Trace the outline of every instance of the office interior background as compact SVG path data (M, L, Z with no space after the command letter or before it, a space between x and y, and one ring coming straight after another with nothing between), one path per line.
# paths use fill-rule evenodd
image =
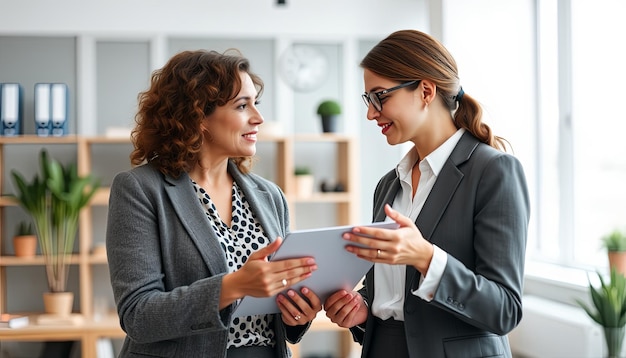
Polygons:
M409 147L389 147L373 121L367 121L360 95L364 91L359 61L377 41L396 30L410 28L426 31L441 40L457 60L463 89L484 105L485 119L495 133L507 139L525 167L532 201L531 225L527 254L525 315L520 327L509 336L518 357L598 357L604 348L600 329L573 303L575 298L587 300L588 273L607 270L606 254L600 246L600 237L616 228L626 228L626 158L623 154L626 116L621 108L626 77L622 64L626 59L623 37L626 3L620 0L341 0L285 0L283 5L274 0L182 0L174 2L161 0L109 1L38 0L20 1L0 0L0 82L62 81L71 85L70 132L85 135L102 135L111 129L132 127L137 93L148 85L150 71L162 66L172 54L184 49L205 48L221 51L234 46L240 49L267 84L260 108L268 125L285 133L320 133L315 107L321 99L337 98L344 107L339 131L359 138L358 156L359 223L370 221L372 191L378 179L396 164ZM292 44L306 44L317 48L330 60L326 81L312 92L293 91L281 78L277 60ZM327 170L318 158L320 153L299 152L300 159L308 160L321 177ZM2 353L21 358L19 342L2 342ZM307 342L309 353L332 355L325 344ZM30 61L16 61L14 54L26 48L33 54ZM33 161L17 152L11 154L16 167ZM299 228L316 225L319 219L299 218ZM106 296L107 276L104 271L96 281ZM31 306L39 297L20 297L20 304ZM9 296L21 294L18 288L7 292ZM334 339L321 334L313 340ZM32 133L33 123L26 123L26 130ZM322 209L312 216L329 215ZM8 237L10 228L4 227L2 234Z

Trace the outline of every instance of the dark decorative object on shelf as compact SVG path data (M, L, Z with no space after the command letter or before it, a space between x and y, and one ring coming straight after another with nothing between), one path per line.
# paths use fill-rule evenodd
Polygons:
M341 182L335 183L331 181L323 180L320 184L320 191L323 192L346 192L344 184L340 183Z
M45 342L40 355L39 358L68 358L72 356L71 353L74 345L74 341L52 341L50 342Z
M321 116L322 129L324 133L331 133L337 131L337 124L339 116L341 113L341 108L340 104L336 101L332 100L326 100L321 102L318 106L317 110L317 114Z

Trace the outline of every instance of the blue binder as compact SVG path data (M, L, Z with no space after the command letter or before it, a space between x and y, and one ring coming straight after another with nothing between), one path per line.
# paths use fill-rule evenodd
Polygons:
M0 135L7 136L15 136L23 134L23 93L22 86L17 83L0 83Z
M67 84L61 83L37 83L35 86L35 116L36 134L40 136L62 136L68 134L69 93Z

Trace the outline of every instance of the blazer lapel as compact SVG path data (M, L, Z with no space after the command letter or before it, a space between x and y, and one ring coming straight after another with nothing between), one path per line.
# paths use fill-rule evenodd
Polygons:
M374 209L375 210L373 222L380 222L386 220L386 215L384 209L385 204L392 205L399 189L401 188L400 180L395 176L391 184L389 189L384 196L381 201L376 203Z
M433 242L433 234L450 201L463 178L464 174L459 170L458 166L467 161L480 142L476 138L466 131L457 144L442 168L440 173L417 218L416 224L426 240ZM417 287L417 270L411 266L407 266L406 289L409 290Z
M286 232L279 232L284 226L276 214L278 211L271 197L270 193L260 188L254 180L250 176L242 174L237 168L235 164L229 161L228 171L238 184L250 206L251 209L255 214L265 233L272 242L279 236L285 239Z
M197 247L210 271L214 274L224 272L228 272L225 256L220 245L217 237L211 227L204 210L193 188L189 176L184 172L179 178L166 177L166 181L169 185L165 185L165 190L169 197L172 205L180 223L187 231L191 239Z
M425 238L431 240L433 232L442 216L464 175L457 167L468 160L479 143L477 139L466 131L459 141L442 168L434 185L416 221L416 223Z

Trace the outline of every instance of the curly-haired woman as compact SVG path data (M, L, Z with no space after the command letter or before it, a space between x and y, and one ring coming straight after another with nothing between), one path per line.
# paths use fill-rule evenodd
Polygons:
M263 118L256 106L264 85L260 78L251 72L249 62L237 52L218 53L213 51L183 51L172 57L163 68L153 73L150 88L139 95L139 107L132 136L134 148L130 158L134 168L116 175L111 187L106 238L111 280L121 326L127 334L120 357L274 357L285 358L290 355L286 342L298 342L322 307L318 297L305 288L298 294L292 290L286 291L290 299L279 293L277 300L281 314L235 317L232 312L243 296L270 297L307 278L317 267L312 257L272 262L266 260L278 247L289 228L289 215L286 200L278 186L250 172L251 159L256 150L257 134Z

